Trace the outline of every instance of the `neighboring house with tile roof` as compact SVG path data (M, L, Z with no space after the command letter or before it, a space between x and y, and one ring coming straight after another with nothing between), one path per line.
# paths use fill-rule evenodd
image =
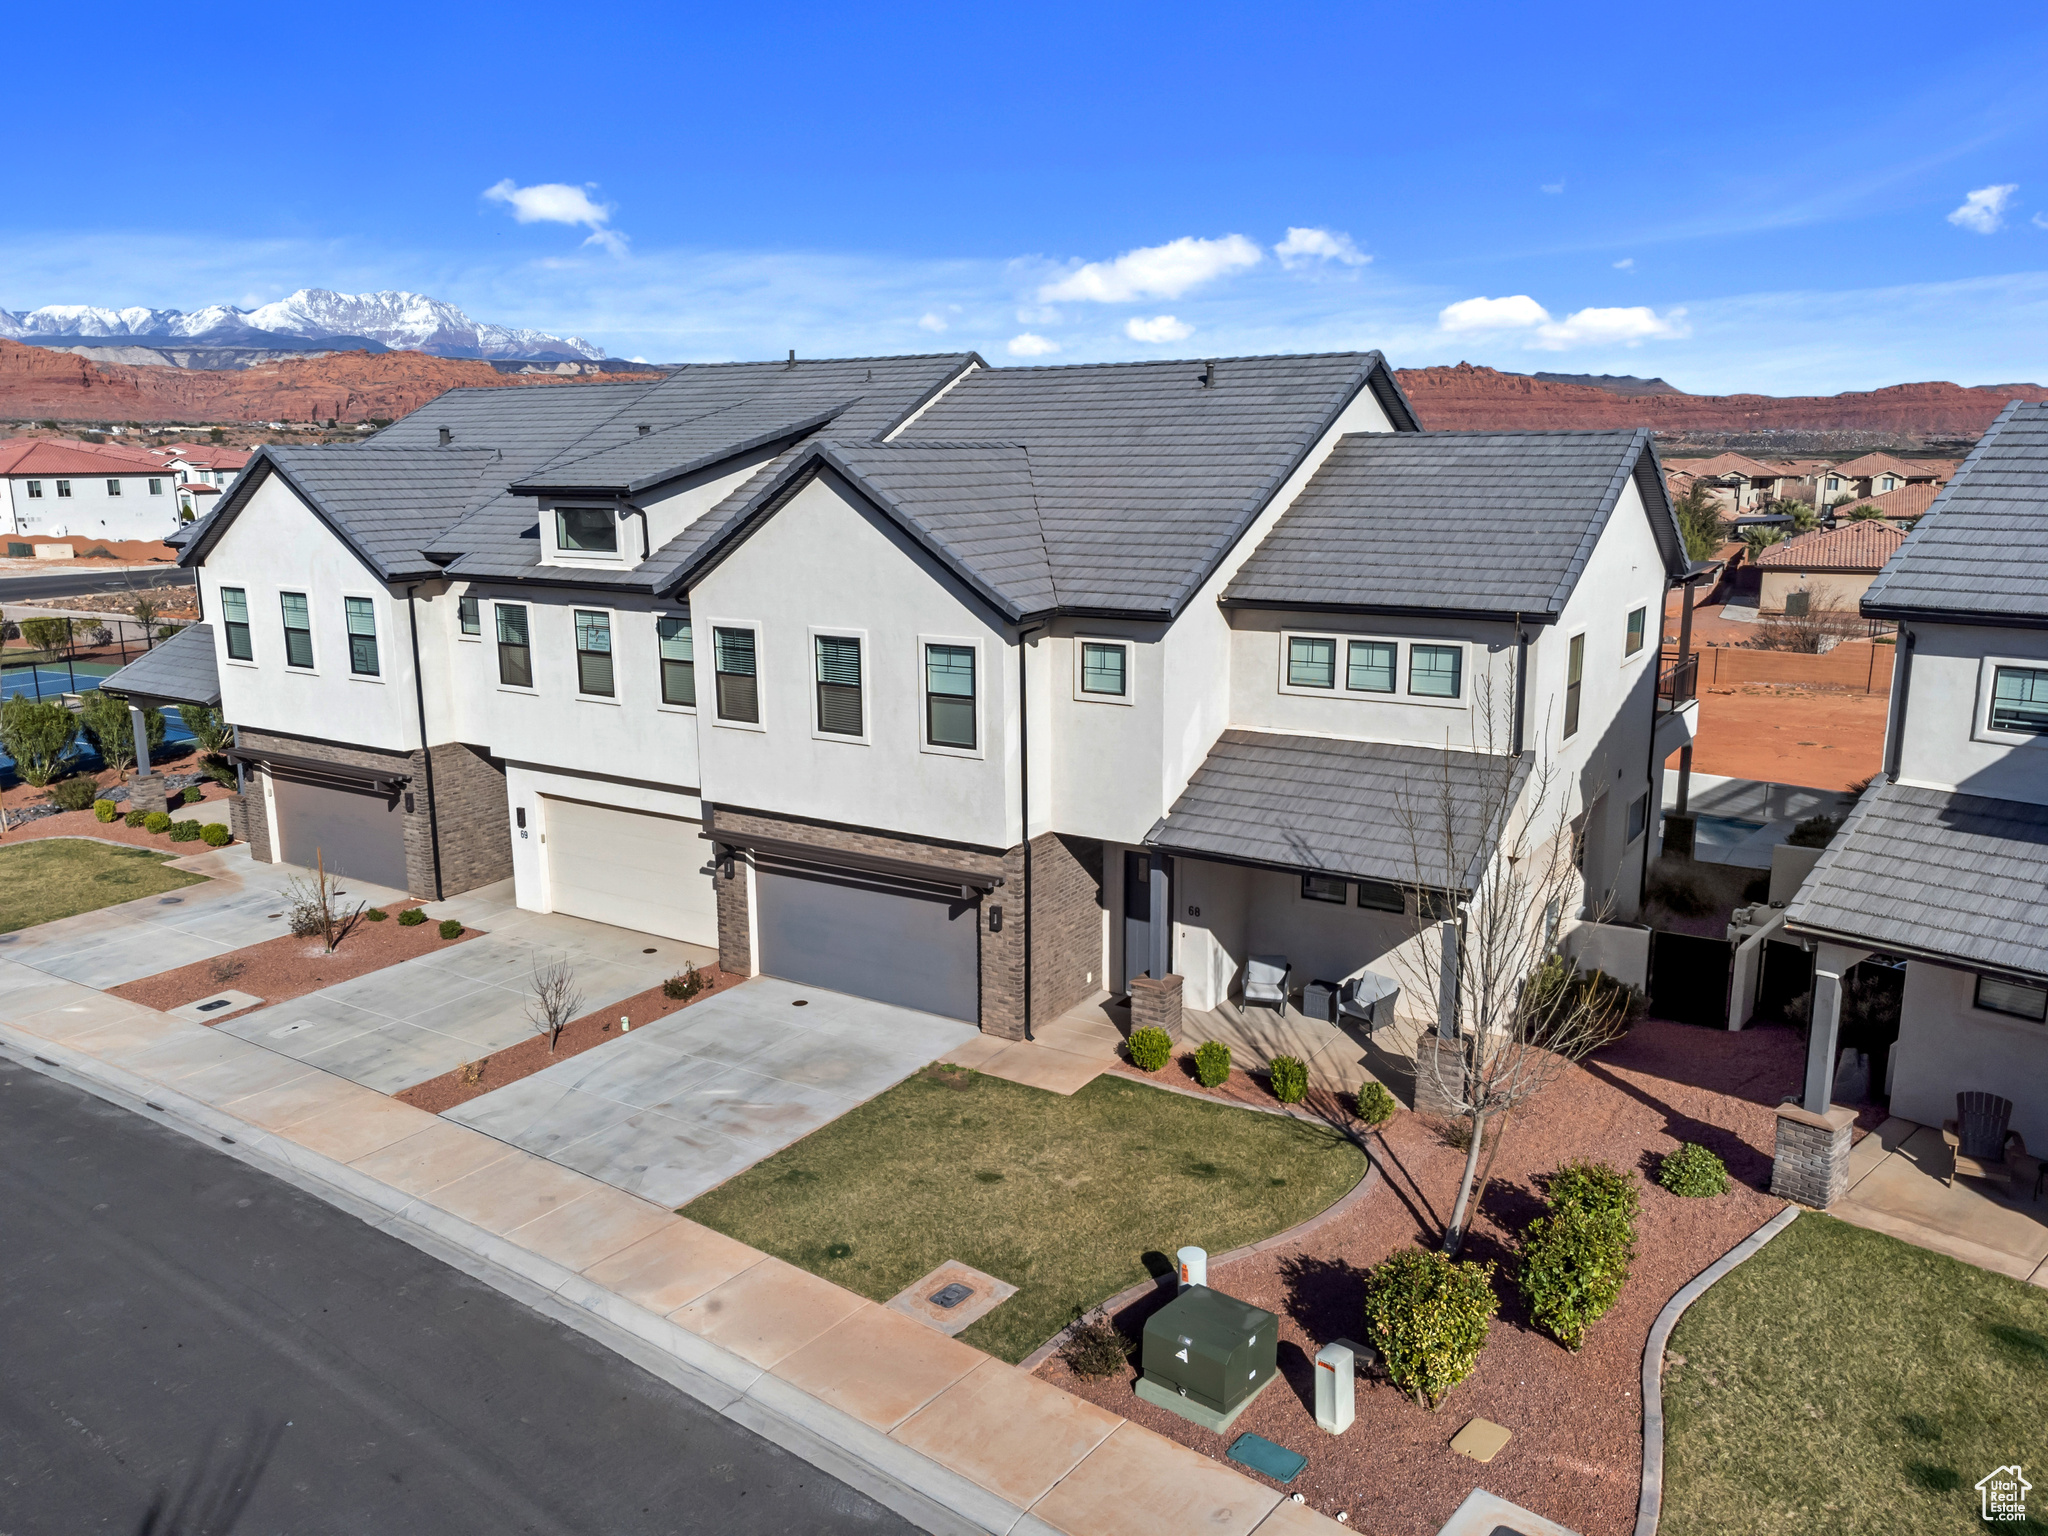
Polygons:
M1763 461L1731 450L1706 459L1680 461L1676 468L1696 480L1717 489L1726 505L1736 512L1749 512L1787 495L1800 477L1795 468ZM1682 488L1674 487L1674 494L1679 494Z
M230 486L251 457L250 451L209 444L183 444L173 449L159 449L153 451L176 476L181 515L189 514L188 520L195 520L210 510L213 498Z
M1881 452L1872 452L1818 471L1815 480L1822 506L1849 505L1841 499L1865 500L1914 485L1944 485L1957 469L1951 460L1903 460Z
M1922 480L1899 485L1894 489L1841 505L1833 514L1839 519L1845 519L1868 508L1875 509L1875 514L1897 525L1907 528L1928 511L1941 492L1946 481Z
M1904 531L1879 518L1845 522L1832 529L1811 531L1765 549L1753 562L1760 573L1759 610L1765 613L1803 614L1817 604L1848 615L1856 613L1861 597L1906 538Z
M1383 970L1424 919L1472 890L1501 816L1534 812L1527 785L1550 781L1584 851L1589 905L1636 909L1663 758L1690 743L1691 708L1658 708L1656 614L1686 563L1648 432L1424 434L1378 353L993 369L971 354L681 367L651 382L451 392L357 446L264 448L181 544L216 640L219 692L251 779L242 818L257 857L327 865L432 896L511 877L519 904L715 946L727 971L771 974L977 1022L1006 1037L1149 975L1181 977L1190 1007L1223 1004L1250 953L1288 952L1303 979ZM1474 858L1417 864L1402 812L1431 765L1458 785L1457 829Z
M161 539L176 529L178 516L173 473L140 450L47 438L0 440L0 532L20 538L79 536L109 540Z
M1905 967L1899 1034L1887 1067L1873 1062L1873 1082L1889 1081L1891 1113L1931 1126L1957 1116L1957 1094L1982 1090L2012 1100L2011 1125L2036 1152L2048 1146L2048 405L2014 402L2000 417L1861 599L1864 616L1898 623L1898 650L1882 769L1784 913L1787 931L1818 947L1818 974L1802 1113L1817 1119L1804 1130L1845 1140L1848 1132L1825 1127L1835 1072L1842 979L1853 965L1873 956Z

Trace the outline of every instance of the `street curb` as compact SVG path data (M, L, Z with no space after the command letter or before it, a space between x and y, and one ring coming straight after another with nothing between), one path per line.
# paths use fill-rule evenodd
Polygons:
M1665 1306L1653 1324L1646 1342L1642 1371L1643 1447L1641 1489L1634 1536L1656 1536L1661 1509L1664 1462L1664 1421L1661 1388L1665 1345L1683 1313L1711 1286L1762 1249L1800 1214L1803 1207L1788 1205L1678 1291Z
M578 1273L331 1159L152 1080L0 1023L0 1055L164 1125L281 1179L545 1315L561 1321L740 1425L879 1502L934 1536L1031 1536L1051 1529L1020 1507L723 1348L591 1282Z

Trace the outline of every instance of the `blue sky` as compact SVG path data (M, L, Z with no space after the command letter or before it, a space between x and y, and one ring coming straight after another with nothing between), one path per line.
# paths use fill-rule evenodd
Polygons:
M15 17L9 164L0 231L0 306L260 304L303 286L423 290L485 319L575 334L656 361L976 348L997 364L1381 346L1400 367L1469 360L1517 370L1662 374L1684 389L1820 394L1911 380L2048 381L2048 14L2027 6L1943 14L1891 4L1102 6L539 6L510 1L489 7L273 6L102 7L91 16L45 5Z

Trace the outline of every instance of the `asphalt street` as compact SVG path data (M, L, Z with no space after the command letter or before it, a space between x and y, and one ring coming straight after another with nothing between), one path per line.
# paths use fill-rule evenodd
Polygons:
M25 603L53 597L116 591L137 590L173 582L190 586L191 579L168 564L145 571L130 569L93 571L87 570L20 576L0 577L0 609L9 603Z
M125 1535L457 1536L461 1533L894 1533L915 1530L897 1515L576 1333L276 1178L41 1074L0 1059L0 1533L119 1532Z

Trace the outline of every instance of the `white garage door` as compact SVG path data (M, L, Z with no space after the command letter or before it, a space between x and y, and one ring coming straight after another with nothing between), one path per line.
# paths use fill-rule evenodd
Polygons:
M712 850L698 821L542 796L543 823L552 907L557 912L715 948L717 943L715 888L707 870Z

